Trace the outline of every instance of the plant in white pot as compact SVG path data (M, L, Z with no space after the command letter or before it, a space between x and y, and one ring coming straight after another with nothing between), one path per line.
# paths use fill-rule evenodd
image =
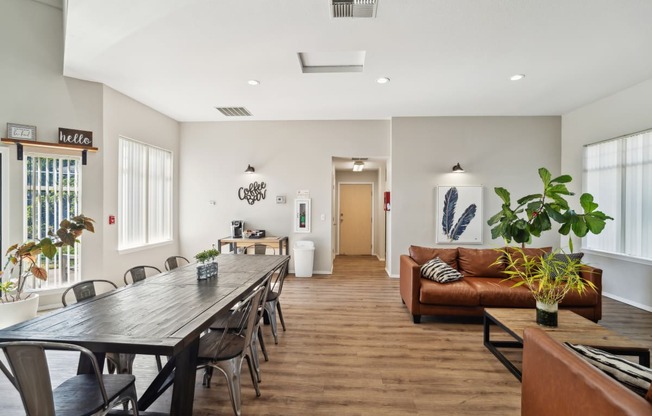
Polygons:
M614 219L598 210L598 205L591 194L584 193L578 198L583 212L579 213L572 209L565 197L575 195L567 189L566 184L572 182L572 176L564 175L554 178L546 168L540 168L538 172L543 184L542 192L524 196L516 201L517 205L513 208L510 194L505 188L499 187L493 189L503 202L501 210L490 218L487 222L491 227L492 238L502 237L509 244L512 240L521 244L521 248L512 248L513 254L508 250L503 250L509 278L516 280L515 286L526 285L537 302L537 321L542 324L556 326L556 313L558 304L569 291L576 291L581 294L588 289L595 289L592 283L583 279L580 274L580 261L583 253L573 253L572 235L582 238L589 233L600 234L608 221ZM532 243L532 237L538 237L544 232L552 229L553 221L560 225L558 232L562 235L569 235L570 255L559 250L546 256L533 256L525 253L525 243ZM546 318L546 322L539 321Z
M83 215L79 215L72 218L62 220L56 233L50 230L49 236L37 241L28 241L21 244L13 244L6 252L7 259L4 268L0 273L2 280L0 284L0 317L10 319L0 323L0 327L6 326L13 323L17 323L35 316L38 305L38 296L32 293L25 293L26 283L31 276L41 280L47 280L47 270L39 265L38 259L40 254L52 260L61 247L74 245L85 230L94 232L93 219Z

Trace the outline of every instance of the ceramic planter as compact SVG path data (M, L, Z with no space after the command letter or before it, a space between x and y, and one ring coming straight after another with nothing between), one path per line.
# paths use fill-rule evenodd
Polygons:
M217 277L218 271L218 265L215 261L210 263L202 264L197 267L197 276L198 280L201 280L209 278Z
M0 329L5 328L36 317L39 303L39 298L38 294L32 294L28 299L18 301L5 303L0 303Z

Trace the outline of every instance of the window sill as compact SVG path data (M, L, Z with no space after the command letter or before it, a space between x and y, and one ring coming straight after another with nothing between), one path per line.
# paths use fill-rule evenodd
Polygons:
M641 257L630 256L625 254L615 253L598 250L586 248L582 248L582 251L588 254L619 260L628 262L641 264L649 266L652 266L652 259L640 258Z
M128 254L130 253L142 251L154 248L173 244L174 240L170 240L162 242L149 244L148 244L140 246L123 249L118 249L118 253L122 255L123 254Z

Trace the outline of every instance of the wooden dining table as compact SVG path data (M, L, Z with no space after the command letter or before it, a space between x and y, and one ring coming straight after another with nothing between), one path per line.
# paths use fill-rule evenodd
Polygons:
M226 254L217 257L218 277L210 279L197 280L196 264L191 264L147 278L143 281L117 289L60 309L0 331L0 342L22 340L64 342L83 346L94 352L101 363L106 352L160 355L170 357L148 388L140 397L138 403L139 410L144 411L169 387L173 386L170 415L192 415L199 338L220 312L229 309L264 280L267 275L289 261L289 256L240 255ZM89 361L79 360L78 373L92 372Z

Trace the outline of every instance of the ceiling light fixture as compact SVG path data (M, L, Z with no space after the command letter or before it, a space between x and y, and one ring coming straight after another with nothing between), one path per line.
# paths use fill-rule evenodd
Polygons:
M515 81L517 81L522 79L526 76L523 74L516 74L512 76L511 75L510 80Z
M358 160L354 162L353 167L353 171L356 172L361 172L364 168L364 162L360 160Z
M386 77L381 77L376 80L377 83L382 84L386 84L390 82L390 79Z
M465 172L463 168L460 165L460 163L458 163L452 167L452 171L455 173L463 173Z
M255 172L255 168L248 164L248 166L246 170L245 169L245 173L253 173Z
M248 84L252 86L256 86L260 84L260 82L258 80L252 79L248 81Z

